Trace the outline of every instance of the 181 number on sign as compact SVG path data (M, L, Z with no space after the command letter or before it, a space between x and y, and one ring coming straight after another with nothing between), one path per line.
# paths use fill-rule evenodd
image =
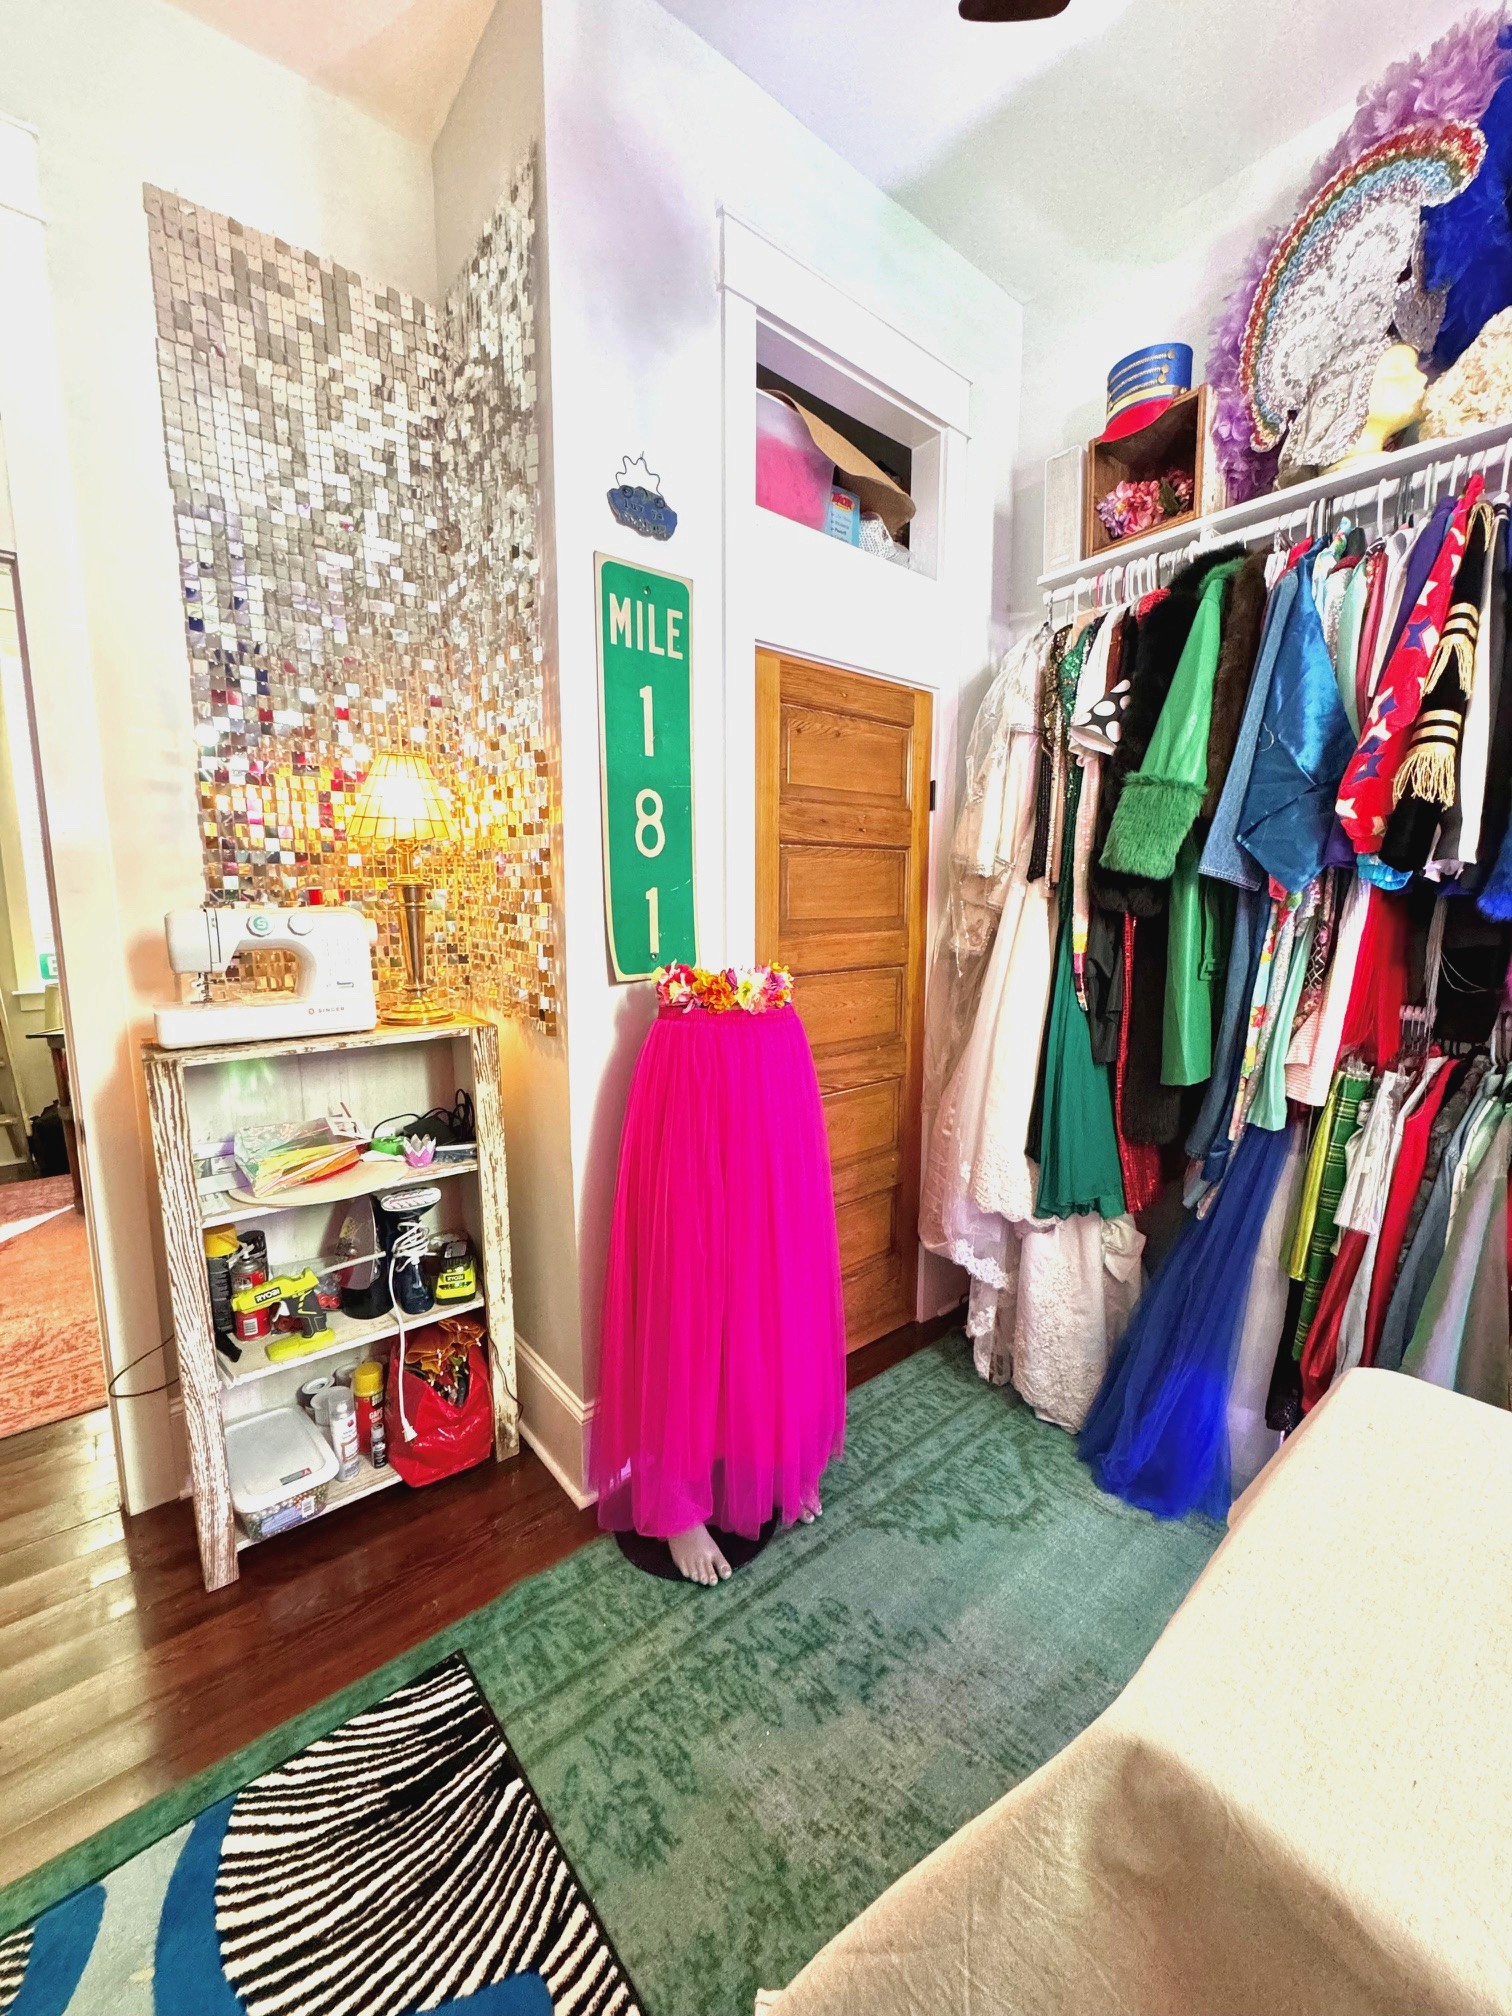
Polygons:
M659 965L697 959L694 899L691 721L691 584L684 579L600 556L596 558L606 918L614 976L620 981L646 977Z

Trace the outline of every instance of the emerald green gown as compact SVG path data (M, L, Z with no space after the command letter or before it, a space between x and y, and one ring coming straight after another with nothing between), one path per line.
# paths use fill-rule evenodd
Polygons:
M1042 1047L1037 1114L1032 1140L1037 1137L1040 1167L1036 1212L1039 1218L1064 1218L1096 1212L1105 1218L1122 1216L1126 1207L1115 1125L1112 1068L1093 1062L1088 1016L1076 997L1073 963L1073 872L1077 807L1084 777L1080 765L1072 764L1067 782L1056 955L1050 1005ZM1062 701L1068 717L1080 670L1081 653L1073 648L1062 669Z

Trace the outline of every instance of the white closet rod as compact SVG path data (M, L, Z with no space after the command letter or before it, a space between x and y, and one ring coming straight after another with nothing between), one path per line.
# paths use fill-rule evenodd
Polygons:
M1359 512L1361 523L1379 539L1388 531L1388 507L1393 527L1414 510L1413 492L1421 486L1420 510L1431 514L1446 483L1453 493L1476 472L1488 476L1499 465L1498 495L1507 495L1512 487L1512 428L1498 428L1496 441L1474 449L1452 447L1430 460L1416 461L1422 450L1401 451L1404 459L1412 455L1417 465L1386 474L1362 487L1349 472L1340 472L1338 490L1313 487L1309 502L1285 508L1285 492L1276 494L1277 510L1233 524L1224 522L1246 507L1202 521L1193 538L1045 586L1044 606L1053 618L1063 605L1075 616L1089 593L1091 609L1112 607L1155 591L1200 552L1225 544L1258 544L1269 538L1278 544L1293 533L1309 539L1337 525L1342 518Z

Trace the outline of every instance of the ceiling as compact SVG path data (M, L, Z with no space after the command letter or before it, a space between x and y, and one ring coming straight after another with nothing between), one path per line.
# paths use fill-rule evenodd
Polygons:
M172 0L174 4L225 35L352 102L396 130L428 145L437 136L463 80L495 0Z
M953 0L660 0L820 137L1020 300L1075 288L1080 273L1110 260L1159 262L1180 242L1186 211L1270 151L1331 116L1342 122L1355 92L1396 58L1428 44L1477 0L1271 0L1259 9L1224 0L1076 0L1063 16L1043 22L995 26L962 23ZM440 130L488 18L494 0L173 0L184 10L428 144Z
M951 0L660 0L821 137L1020 300L1073 285L1084 263L1169 257L1182 213L1271 150L1334 114L1341 128L1356 92L1396 59L1429 43L1477 0L1270 0L1261 8L1220 0L1078 0L1056 19L1012 26L962 22Z
M1145 0L1074 0L1068 11L1055 19L1015 25L967 24L959 18L954 0L755 0L660 0L665 9L694 29L879 186L893 191L928 173L949 151L1035 79L1051 72Z

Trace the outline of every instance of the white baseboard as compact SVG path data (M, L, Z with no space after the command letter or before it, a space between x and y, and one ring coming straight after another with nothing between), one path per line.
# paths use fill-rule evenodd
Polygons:
M596 1494L588 1485L588 1433L594 1412L594 1403L585 1403L550 1365L517 1332L516 1355L521 1412L521 1435L579 1510L596 1503Z
M522 1418L520 1425L521 1440L534 1452L578 1510L586 1510L596 1503L597 1493L581 1491L569 1478L545 1444Z

